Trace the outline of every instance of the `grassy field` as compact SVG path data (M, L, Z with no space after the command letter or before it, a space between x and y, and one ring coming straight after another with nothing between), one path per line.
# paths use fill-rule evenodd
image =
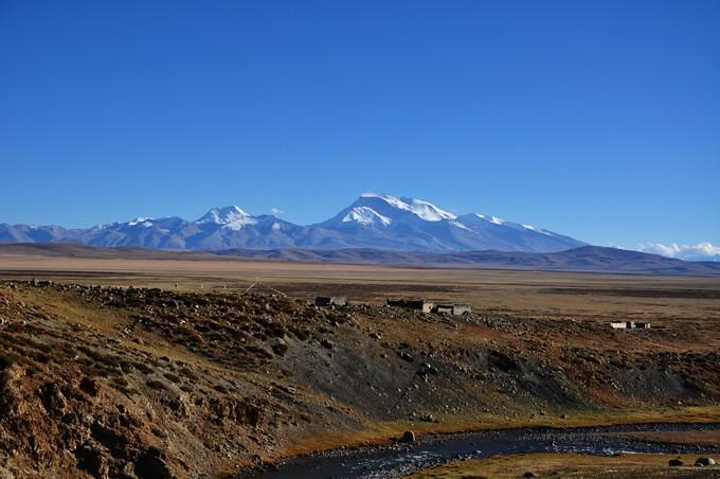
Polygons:
M349 300L380 302L389 297L403 296L420 297L435 301L457 301L472 304L476 310L498 313L512 313L528 315L647 320L720 320L720 278L519 271L427 268L409 268L357 265L315 264L214 259L165 259L81 258L2 254L0 258L0 278L17 279L37 278L93 284L169 288L184 291L217 291L240 292L255 284L254 289L268 292L270 287L294 297L313 297L318 294L340 294L348 296Z
M628 454L608 457L572 454L529 454L527 455L511 455L464 462L460 461L447 464L408 476L413 479L466 479L499 478L542 477L588 479L651 479L668 477L673 478L697 478L720 477L720 468L716 466L705 468L699 468L692 466L699 455ZM678 458L685 464L681 467L668 467L668 460Z

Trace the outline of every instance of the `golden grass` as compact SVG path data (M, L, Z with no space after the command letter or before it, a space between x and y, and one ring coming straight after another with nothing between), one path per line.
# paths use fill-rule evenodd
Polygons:
M419 472L408 477L415 479L420 479L501 478L514 478L521 477L527 472L532 472L541 477L585 478L611 477L616 478L635 478L676 477L685 473L700 474L708 473L712 475L711 469L718 470L716 466L699 472L693 465L699 455L631 454L610 457L574 454L560 454L544 453L537 454L498 456L485 459L462 462L458 461ZM685 465L679 468L668 468L668 460L681 457Z
M588 288L600 291L605 288L673 290L678 289L720 290L720 279L699 277L625 275L501 270L385 267L370 265L312 264L226 259L209 260L93 258L47 257L36 255L15 255L0 253L0 273L6 278L28 278L35 277L93 284L126 285L173 288L200 291L201 283L204 291L216 290L241 291L258 279L293 295L306 296L320 293L330 287L341 288L353 301L382 301L389 295L421 295L435 300L471 302L477 310L541 316L562 316L645 319L653 322L680 319L720 320L720 299L666 298L594 294L590 295L557 294L548 290L555 288ZM433 290L417 290L417 285L430 286ZM387 292L387 285L400 288Z
M146 340L142 343L137 343L122 334L124 329L130 327L133 321L130 317L130 312L119 308L105 308L81 301L71 294L57 292L49 289L41 289L37 295L31 290L20 290L14 293L15 298L28 304L45 314L59 319L68 324L79 325L99 332L108 338L119 339L123 342L115 347L156 357L166 357L173 361L186 363L234 377L243 377L258 383L265 383L271 380L261 374L240 372L204 357L193 353L181 345L175 344L170 337L166 339L150 335L139 330L133 331L133 338L140 338Z
M659 411L645 411L641 410L620 412L602 411L587 413L574 413L563 419L559 416L516 417L507 419L496 415L456 416L446 417L439 423L430 423L407 421L399 421L375 423L362 430L338 433L332 432L306 438L299 444L282 451L280 457L299 455L345 447L351 448L372 445L390 444L392 437L399 437L404 431L411 430L417 435L468 432L498 429L507 429L529 427L553 427L557 428L603 426L648 423L709 423L720 422L720 406L701 406Z

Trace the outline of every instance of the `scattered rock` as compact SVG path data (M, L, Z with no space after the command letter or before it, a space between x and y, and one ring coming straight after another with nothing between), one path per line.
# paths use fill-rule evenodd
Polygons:
M95 380L88 377L84 377L79 384L79 388L84 392L91 396L96 396L99 392L99 385Z
M397 353L398 357L403 360L410 363L414 362L414 358L408 353L403 351L401 351Z
M39 389L38 394L43 405L47 412L51 414L58 414L65 410L67 406L67 401L61 389L54 383L47 383Z
M440 372L437 369L428 363L426 363L422 365L417 374L420 376L435 375L436 375Z
M435 419L433 415L434 414L428 413L422 416L421 416L420 420L424 422L435 422Z
M276 355L280 356L284 356L288 350L288 346L285 340L281 338L279 338L275 340L276 341L272 344L271 348Z
M78 461L78 466L79 468L88 472L95 478L99 478L103 479L109 477L109 465L102 448L100 445L92 443L86 443L77 448L75 455Z
M156 447L151 447L148 450L141 454L135 462L134 466L135 474L141 479L171 479L175 477L165 461L165 453Z
M677 459L673 459L669 460L668 465L670 467L679 467L684 465L684 462L679 458L675 458Z
M701 457L696 460L695 465L697 467L705 467L713 465L716 463L714 459L707 457Z

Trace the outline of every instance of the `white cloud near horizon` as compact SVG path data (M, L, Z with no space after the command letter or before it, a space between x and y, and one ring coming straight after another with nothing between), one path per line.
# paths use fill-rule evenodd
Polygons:
M720 246L715 246L709 242L701 242L695 245L684 245L672 244L668 245L661 243L648 243L640 245L633 249L646 253L650 253L683 260L692 261L720 261Z
M270 212L272 216L279 216L283 214L284 212L283 210L276 208L272 207Z

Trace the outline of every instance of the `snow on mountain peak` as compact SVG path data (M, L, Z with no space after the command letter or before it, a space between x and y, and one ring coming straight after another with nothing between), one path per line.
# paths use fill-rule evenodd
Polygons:
M133 220L127 223L129 227L130 226L142 226L146 228L152 227L153 223L152 222L153 218L147 217L138 217Z
M213 224L220 225L221 227L233 230L239 230L248 225L256 224L258 220L235 205L221 208L214 208L209 211L202 217L195 222L199 224Z
M472 230L462 223L458 221L452 221L451 224L457 228L469 231L473 231Z
M355 222L364 226L371 226L379 223L386 227L392 222L389 218L378 213L370 207L363 206L359 206L354 208L342 218L342 223Z
M531 225L525 224L521 224L522 228L538 233L547 235L551 235L553 234L545 230L537 228Z
M506 221L502 218L492 215L476 214L477 217L481 219L489 222L496 225L503 225Z
M394 208L409 212L426 221L435 222L445 220L455 220L457 215L443 210L428 202L413 198L399 197L391 195L383 195L372 193L365 193L361 195L361 199L376 198L382 200Z

